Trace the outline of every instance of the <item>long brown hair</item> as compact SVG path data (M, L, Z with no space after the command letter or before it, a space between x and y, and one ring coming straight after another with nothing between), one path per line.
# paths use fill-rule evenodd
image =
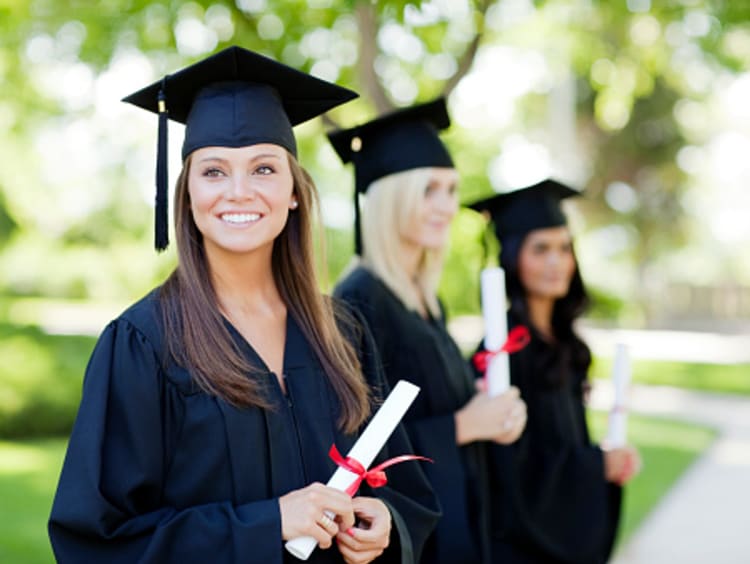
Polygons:
M193 219L188 188L188 177L192 159L188 156L178 179L175 196L175 223L179 265L163 285L160 297L168 350L177 363L190 370L197 385L207 393L220 397L238 407L255 406L268 409L269 403L258 382L247 376L260 370L248 362L233 339L222 316L204 252L203 238ZM274 242L271 261L274 278L289 315L294 317L319 360L341 404L340 427L348 432L354 431L368 417L370 410L369 391L363 376L360 361L352 344L341 335L339 323L350 327L351 317L334 306L330 298L322 294L318 287L313 254L312 219L317 209L317 191L312 179L292 155L288 154L298 206L289 216L286 225Z

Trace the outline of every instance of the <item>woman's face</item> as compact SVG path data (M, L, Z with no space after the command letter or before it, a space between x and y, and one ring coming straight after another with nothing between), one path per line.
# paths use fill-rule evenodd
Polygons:
M533 230L525 238L520 250L518 266L520 280L528 296L533 297L553 299L560 299L567 295L576 266L570 233L566 226Z
M401 234L402 239L409 244L428 250L438 250L443 248L448 242L450 224L458 209L457 185L458 179L458 174L456 170L451 168L431 168L427 184L424 188L421 204L418 208L413 219Z
M290 210L296 207L296 199L293 194L293 179L286 150L275 144L258 144L241 148L209 147L198 149L192 153L188 182L192 215L198 229L202 233L206 252L248 253L263 248L272 249L273 242L284 228Z

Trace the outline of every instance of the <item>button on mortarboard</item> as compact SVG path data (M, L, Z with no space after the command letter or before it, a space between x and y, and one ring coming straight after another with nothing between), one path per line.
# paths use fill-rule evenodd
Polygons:
M183 159L197 149L209 146L239 147L262 143L273 143L283 147L296 156L297 149L292 127L317 116L338 105L357 97L355 92L317 78L235 45L164 78L126 97L124 101L158 114L160 119L157 173L156 246L160 251L167 246L167 224L166 118L186 124L182 155Z
M357 194L365 192L372 182L391 174L424 167L442 167L453 168L454 164L447 149L440 139L439 132L451 125L444 97L431 102L398 110L352 128L329 133L328 138L344 164L352 162L355 169L355 253L361 254L360 218Z
M573 189L553 179L547 179L536 184L509 192L497 194L485 199L473 203L467 206L475 211L489 213L497 236L501 242L511 236L523 236L536 229L560 226L568 224L561 208L561 200L571 196L581 195L579 191Z

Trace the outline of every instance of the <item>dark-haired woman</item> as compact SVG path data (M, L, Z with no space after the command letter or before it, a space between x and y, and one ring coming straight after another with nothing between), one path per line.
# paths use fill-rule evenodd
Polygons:
M58 562L189 562L276 563L297 561L282 548L286 540L310 535L320 543L310 562L414 561L437 518L436 502L417 464L404 464L389 470L389 485L374 492L365 485L356 498L323 485L337 468L327 454L332 443L346 454L386 389L368 332L317 291L310 233L316 193L313 182L298 163L292 126L352 97L351 93L240 48L229 48L130 97L128 101L164 113L164 97L172 118L187 120L182 169L175 194L178 266L165 283L106 326L87 367L82 400L48 524L51 541ZM383 455L405 454L411 448L402 430L397 428Z
M512 383L518 387L528 407L528 423L520 440L513 446L492 448L494 493L502 502L492 506L498 510L493 516L493 556L497 563L539 563L598 564L608 561L615 539L620 513L621 487L637 470L640 463L637 452L631 447L605 449L591 443L585 416L585 404L591 355L588 347L575 332L574 323L588 305L588 299L574 253L571 236L560 206L561 199L577 193L552 179L539 184L473 204L472 208L490 213L501 245L500 261L506 276L506 289L510 304L509 328L523 324L530 329L532 339L528 346L510 357Z

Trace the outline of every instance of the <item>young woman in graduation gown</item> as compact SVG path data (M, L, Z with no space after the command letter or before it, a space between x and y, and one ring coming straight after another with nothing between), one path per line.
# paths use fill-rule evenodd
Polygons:
M370 335L361 324L318 292L312 257L311 225L316 193L313 182L297 162L293 126L353 97L352 93L235 46L179 72L127 98L129 102L187 123L181 172L175 193L178 266L166 282L110 323L100 337L86 371L82 401L70 441L49 522L50 539L58 562L188 562L277 563L297 561L283 547L285 540L310 535L320 543L309 562L414 562L437 518L439 507L419 466L412 462L390 468L388 486L373 491L365 484L356 498L323 485L337 468L327 453L333 443L346 454L387 389ZM399 426L379 458L408 453L412 446ZM166 245L165 206L157 205L157 244Z
M585 404L591 355L589 349L574 331L574 322L583 312L588 301L573 249L570 233L560 206L560 199L578 193L552 179L514 192L495 196L470 206L479 211L489 212L501 245L501 263L506 275L506 288L510 304L508 328L523 325L530 329L531 341L524 349L510 356L511 382L520 389L528 410L528 423L519 441L512 446L491 448L493 494L500 502L494 506L503 509L493 515L493 555L503 563L598 564L608 561L614 542L619 520L622 484L630 478L639 465L637 452L630 447L605 450L591 442L585 416Z
M525 408L515 389L496 399L477 392L468 366L446 328L445 315L436 293L450 222L457 210L457 174L450 157L437 132L449 124L445 103L443 99L392 113L357 127L328 135L343 162L354 162L357 195L366 191L366 202L356 229L358 258L353 268L334 291L364 315L372 331L390 383L403 378L421 386L422 392L405 418L405 426L416 451L436 461L424 469L439 498L444 513L433 536L428 541L422 561L426 563L481 563L489 561L487 471L484 440L509 443L517 438L525 422Z

